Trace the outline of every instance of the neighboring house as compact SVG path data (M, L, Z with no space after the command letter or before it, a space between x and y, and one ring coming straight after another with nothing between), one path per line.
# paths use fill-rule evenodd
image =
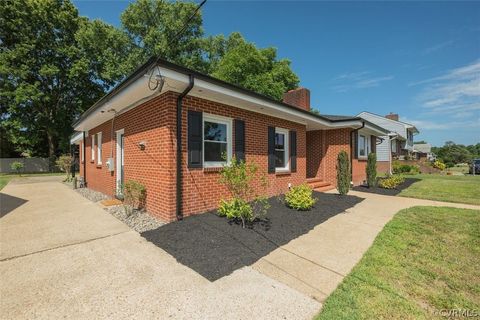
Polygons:
M73 137L71 142L80 145L80 173L88 187L111 196L122 192L122 185L129 180L138 180L147 187L146 207L147 211L165 220L173 220L216 208L221 198L229 197L228 191L219 182L219 170L235 156L239 159L255 162L266 175L268 183L267 195L271 196L286 192L292 186L307 182L317 190L332 188L336 183L336 163L338 153L343 149L351 156L353 184L361 184L365 179L366 156L375 150L378 136L388 134L385 129L357 117L315 115L310 112L310 92L302 88L285 93L284 103L160 59L152 58L84 113L74 125L74 129L82 134Z
M385 116L383 116L368 112L362 112L356 116L358 116L383 128L390 132L389 134L381 137L382 141L377 147L377 161L378 171L383 172L389 172L391 169L391 161L397 159L402 160L413 156L414 149L413 136L420 133L414 125L399 121L399 115L391 113Z
M436 156L435 154L431 152L431 145L427 143L423 144L414 144L414 152L413 150L416 159L419 160L435 161L436 160Z

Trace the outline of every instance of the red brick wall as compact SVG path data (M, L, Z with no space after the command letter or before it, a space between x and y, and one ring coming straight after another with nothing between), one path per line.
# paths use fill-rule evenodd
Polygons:
M354 185L358 185L363 183L366 179L366 170L367 160L361 159L353 159L352 164L352 181Z
M176 134L176 93L168 92L114 118L113 157L116 158L115 131L124 129L125 138L124 161L124 181L135 180L142 182L146 186L147 192L146 207L147 211L165 220L175 220ZM297 131L297 172L289 174L267 174L269 185L267 191L269 196L288 191L288 183L295 185L304 183L306 175L306 139L305 126L281 119L266 116L210 101L188 96L184 99L183 120L183 204L183 212L185 216L216 208L221 198L228 196L227 190L219 183L219 172L206 169L195 169L187 168L187 110L194 110L244 120L246 133L246 161L254 161L259 165L259 169L266 172L268 163L267 134L267 126L275 126ZM115 174L108 171L106 165L107 158L110 157L111 135L111 120L89 131L85 157L87 170L86 177L89 188L113 196L116 184ZM91 135L102 131L102 159L103 165L99 166L91 162ZM137 144L141 141L146 141L146 148L142 151Z
M310 92L308 89L304 88L296 88L298 89L291 90L283 94L283 102L284 102L290 105L309 111L310 109Z
M174 150L175 129L172 124L175 120L175 95L168 92L120 115L115 118L113 138L113 158L116 159L116 152L115 131L124 129L124 181L133 180L139 181L146 186L147 192L146 209L151 213L165 220L171 220L175 210L174 206L175 200L174 186L175 182L174 161ZM106 163L111 151L111 120L89 131L85 158L87 170L86 178L89 188L113 196L116 188L116 172L108 172ZM95 156L95 163L91 163L91 135L102 131L103 146L102 151L102 166L97 166ZM140 150L138 144L141 140L146 142L146 150Z
M377 172L380 173L388 173L390 169L389 162L390 161L377 161Z
M332 184L332 185L336 185L336 168L337 158L340 151L346 151L350 159L350 143L351 129L345 127L344 129L326 130L325 135L325 144L324 163L325 171L324 180Z
M263 115L210 101L188 96L184 100L183 127L183 174L184 180L183 197L183 211L185 215L203 212L217 207L221 198L228 197L228 193L224 186L219 183L219 172L200 169L188 168L186 164L187 154L186 138L187 130L187 110L195 110L227 117L234 119L240 119L245 121L246 155L246 160L255 162L259 166L259 170L266 173L268 178L269 185L267 191L269 196L280 194L288 191L288 184L297 185L305 182L306 172L306 135L305 126L281 119ZM268 143L267 139L268 125L297 131L297 172L289 174L268 174Z
M323 180L324 174L323 157L325 146L325 130L316 130L314 131L307 131L306 135L307 147L307 178L322 178Z

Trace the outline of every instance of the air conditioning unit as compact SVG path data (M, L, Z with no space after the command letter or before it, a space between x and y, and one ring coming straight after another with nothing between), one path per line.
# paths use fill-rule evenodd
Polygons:
M108 158L106 162L106 165L108 169L108 171L113 172L114 170L114 158Z

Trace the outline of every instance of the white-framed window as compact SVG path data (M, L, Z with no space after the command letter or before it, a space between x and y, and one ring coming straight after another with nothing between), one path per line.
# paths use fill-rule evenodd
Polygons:
M392 152L397 153L397 140L391 140L391 150Z
M289 171L289 130L280 128L275 128L275 167L276 171Z
M203 167L219 167L228 163L229 163L232 157L232 120L229 118L203 113Z
M368 154L372 153L372 144L371 146L372 141L372 137L371 135L359 133L358 136L358 153L357 151L358 158L367 158Z
M95 135L92 135L91 138L91 161L94 162L95 160Z
M96 136L97 136L97 164L101 165L102 163L102 132L98 132Z

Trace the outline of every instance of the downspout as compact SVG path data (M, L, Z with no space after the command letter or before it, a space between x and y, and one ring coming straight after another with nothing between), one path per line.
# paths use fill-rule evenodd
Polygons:
M183 220L182 205L182 148L182 106L183 98L190 92L194 85L194 77L191 73L189 76L189 84L183 92L178 96L177 101L177 128L176 133L177 147L176 154L177 158L176 167L176 216L177 220Z
M354 138L353 138L355 133L359 131L361 129L365 127L365 123L366 122L362 121L362 126L356 129L352 130L351 134L350 145L350 167L351 179L351 184L353 184L353 153L354 145L353 147Z
M82 149L83 161L83 173L84 171L83 179L84 187L88 186L87 185L86 174L86 157L85 153L86 149L86 135L84 130L83 132L83 144Z

